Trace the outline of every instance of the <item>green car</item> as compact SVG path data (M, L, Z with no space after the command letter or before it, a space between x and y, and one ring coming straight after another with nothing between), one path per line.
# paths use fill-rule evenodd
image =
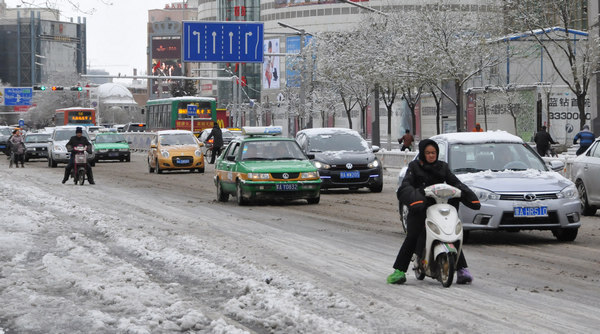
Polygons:
M260 199L289 200L306 199L310 205L319 203L321 182L318 171L302 151L294 139L277 136L281 133L281 127L244 127L243 132L244 136L233 139L220 155L215 164L215 175L214 179L217 190L217 199L222 202L226 202L231 194L235 196L239 205L245 204L251 200Z
M96 161L101 160L116 160L130 162L130 150L129 143L121 133L113 132L99 132L94 140L95 155Z

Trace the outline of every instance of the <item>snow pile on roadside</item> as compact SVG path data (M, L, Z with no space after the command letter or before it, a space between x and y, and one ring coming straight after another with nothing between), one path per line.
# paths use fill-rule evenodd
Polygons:
M0 209L3 213L0 228L0 296L2 307L0 314L0 334L5 330L21 332L67 332L71 333L110 332L145 333L186 331L206 333L243 333L266 329L275 333L303 333L332 332L359 333L366 330L358 328L364 316L357 307L334 293L322 290L307 283L297 282L274 270L261 268L241 259L243 255L227 251L221 245L187 235L162 235L148 226L164 223L159 218L154 222L121 219L109 208L99 209L97 203L72 203L72 187L49 187L38 182L23 170L0 173ZM103 196L97 187L76 188L81 197ZM355 314L356 323L350 324L338 320L341 314Z

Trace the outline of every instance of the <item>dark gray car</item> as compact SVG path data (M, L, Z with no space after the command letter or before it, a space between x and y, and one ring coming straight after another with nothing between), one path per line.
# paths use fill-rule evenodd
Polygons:
M318 169L322 181L321 189L332 188L346 188L355 189L366 187L373 192L381 192L383 187L383 169L381 163L374 154L380 148L376 146L370 147L357 131L345 128L315 128L299 131L296 136L296 140L306 155L314 156L313 163Z
M50 139L51 133L29 133L25 135L25 144L26 148L25 157L25 161L29 161L31 159L35 159L40 158L47 159L48 155L48 146Z

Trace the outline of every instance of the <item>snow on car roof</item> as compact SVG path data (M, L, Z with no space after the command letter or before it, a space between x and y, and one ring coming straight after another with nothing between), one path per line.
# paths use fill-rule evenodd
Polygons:
M305 129L301 131L299 131L308 135L330 134L335 133L341 133L339 132L357 134L359 133L355 130L347 128L327 127L323 127L325 128L315 128Z
M448 142L452 144L458 143L469 144L486 143L495 142L501 142L524 143L523 139L517 136L511 134L505 131L499 130L494 131L480 132L469 132L449 133L437 135L429 138L435 140L443 140Z
M191 134L191 131L187 130L160 130L162 131L157 131L157 134L161 135L176 134Z

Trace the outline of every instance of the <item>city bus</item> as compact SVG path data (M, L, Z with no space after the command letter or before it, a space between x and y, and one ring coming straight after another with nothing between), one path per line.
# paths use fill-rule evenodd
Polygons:
M188 130L192 130L192 116L188 116L188 106L193 105L197 107L196 116L193 116L194 123L193 126L193 132L197 135L204 129L213 127L213 123L217 121L216 99L207 97L200 97L187 96L183 97L175 97L160 99L148 100L146 104L146 128L151 131L173 129Z
M56 109L55 114L55 126L65 125L69 125L88 126L96 125L96 112L94 108L72 107L68 108Z

